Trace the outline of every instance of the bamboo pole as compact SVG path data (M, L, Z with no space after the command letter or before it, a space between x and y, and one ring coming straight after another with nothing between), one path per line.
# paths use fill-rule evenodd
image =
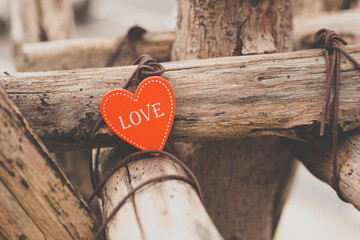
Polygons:
M114 217L107 227L106 232L106 236L108 240L119 239L146 239L150 240L165 239L223 239L211 220L201 202L194 188L187 183L177 180L166 180L148 185L135 193L134 197L130 198ZM130 191L146 181L153 178L166 175L174 175L187 176L180 166L165 156L159 157L140 157L119 170L107 181L102 193L102 202L104 218L107 218L113 209L123 198ZM100 168L101 175L105 175L110 170L121 160L120 148L112 151L105 152L105 156L101 156L102 164Z
M7 239L89 239L97 229L98 221L95 216L67 179L40 140L34 135L27 122L22 116L19 110L8 97L4 90L0 85L0 189L1 193L0 210L0 238Z
M310 139L316 137L325 86L325 68L324 50L317 49L296 52L250 56L232 57L167 63L163 64L167 71L163 75L173 85L177 101L177 106L172 134L177 141L192 141L226 139L271 134L302 140ZM99 107L102 96L111 89L121 86L134 70L135 66L101 69L91 69L53 72L19 73L14 74L4 73L0 74L0 81L4 86L9 95L21 110L33 128L51 150L72 149L87 145L91 129L100 116ZM359 71L354 69L353 65L342 57L341 70L342 80L340 94L340 127L344 132L360 127L358 102L360 101L359 86ZM102 128L95 138L95 145L109 146L117 143L117 137L107 128ZM356 60L360 62L360 44L344 47Z
M23 72L65 70L69 69L88 68L104 67L107 58L111 51L116 48L118 39L112 38L90 38L86 39L76 39L58 40L49 42L31 43L26 43L21 46L16 57L16 67L18 71ZM313 48L313 36L317 30L325 27L334 30L350 44L360 43L360 26L352 23L360 21L360 10L348 10L330 13L325 13L309 15L300 15L294 17L294 28L293 43L296 50ZM145 34L143 40L135 43L135 55L139 55L143 53L148 53L160 62L170 61L170 50L175 38L174 32L164 32L162 33L153 33ZM134 53L124 46L117 61L115 62L114 66L124 65L130 63L134 59L130 59Z

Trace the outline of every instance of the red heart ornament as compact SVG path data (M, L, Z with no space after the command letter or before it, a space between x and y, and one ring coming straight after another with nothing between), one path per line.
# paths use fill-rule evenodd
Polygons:
M162 150L169 135L173 122L175 110L175 97L172 87L168 81L161 77L157 76L153 76L147 78L140 83L134 94L124 89L114 89L105 94L101 102L101 113L105 122L114 133L127 142L142 150Z

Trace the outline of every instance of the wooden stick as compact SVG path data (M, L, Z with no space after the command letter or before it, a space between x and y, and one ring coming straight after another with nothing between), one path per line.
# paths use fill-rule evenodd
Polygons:
M27 122L16 107L8 97L4 90L0 85L0 189L1 193L0 206L1 211L0 218L0 238L5 239L89 239L97 229L98 223L96 217L63 174L59 167L39 139L34 135Z
M232 57L167 63L163 64L167 71L162 75L172 83L177 99L177 107L172 136L178 140L189 141L224 139L273 134L298 139L308 139L317 135L318 131L308 127L318 126L325 87L325 66L324 51L319 49L287 53L251 56ZM0 81L37 133L51 150L65 148L74 149L80 146L86 146L91 129L99 117L99 105L102 97L107 91L121 86L134 70L135 66L113 68L12 74L6 73L0 74ZM358 103L360 96L358 88L360 72L354 69L353 65L343 58L341 65L342 79L340 97L340 126L344 132L360 127ZM101 130L94 141L98 145L114 145L117 139L107 127ZM360 44L344 47L356 60L360 62Z
M360 9L355 9L353 10L347 10L328 13L316 13L296 16L294 19L294 47L296 50L303 49L315 48L314 41L314 36L315 32L322 28L326 28L330 29L334 31L338 34L350 44L359 43L360 41L360 24L353 24L360 21Z
M136 192L134 197L127 201L108 225L106 229L106 236L108 240L119 239L145 239L149 240L164 239L223 239L220 235L206 211L193 187L188 184L178 180L167 180L160 182L151 184ZM160 176L167 175L175 175L186 176L182 168L167 157L145 157L130 163L116 172L107 182L102 192L102 197L104 218L108 217L112 210L123 198L127 193L147 180ZM103 163L101 166L101 172L103 175L121 160L120 154L116 153L119 149L112 152L106 152L107 156L101 157Z
M337 11L340 9L346 9L357 8L359 0L298 0L297 2L296 0L295 10L294 15L313 13L319 14L317 13L324 12Z
M10 0L11 14L11 34L15 50L23 43L46 41L69 38L74 36L75 32L75 28L73 12L71 4L69 0Z
M359 162L360 156L360 135L358 130L349 135L345 136L339 140L337 160L340 180L339 185L341 192L345 199L351 203L356 209L360 211L360 190L359 186L360 178ZM294 142L289 140L285 140L288 145L309 170L318 178L331 186L333 173L332 170L332 158L331 143L325 141L327 140L313 142L311 145L306 143Z
M16 58L16 66L17 70L23 72L38 71L61 70L84 68L104 67L107 60L110 54L116 47L119 40L114 38L87 38L83 39L74 39L37 43L31 43L25 44L20 47L18 56ZM145 53L149 54L160 62L170 61L170 52L171 46L174 40L174 32L163 33L145 34L142 40L135 42L135 52L132 52L129 46L124 45L114 66L126 65L132 62L135 56Z

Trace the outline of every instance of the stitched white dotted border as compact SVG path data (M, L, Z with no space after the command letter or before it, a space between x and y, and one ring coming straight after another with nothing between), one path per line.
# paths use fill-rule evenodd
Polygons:
M167 136L168 133L170 129L170 125L174 110L173 98L171 94L171 92L166 84L161 80L156 79L154 80L144 80L142 85L140 89L136 93L137 95L135 99L131 96L125 93L118 92L111 94L104 100L102 108L103 112L102 112L106 122L109 127L116 133L133 145L143 150L148 150L143 146L138 144L121 133L110 123L105 113L106 105L107 102L110 97L117 95L122 95L126 96L132 100L136 102L137 102L139 98L144 87L151 83L154 83L163 85L167 91L169 95L170 101L170 113L169 118L163 138L161 143L159 149L163 149Z

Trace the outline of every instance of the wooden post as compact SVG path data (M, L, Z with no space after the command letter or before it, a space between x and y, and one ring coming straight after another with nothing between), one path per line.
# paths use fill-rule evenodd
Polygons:
M119 211L108 225L106 231L106 235L108 240L119 239L146 239L150 240L163 239L223 239L218 232L207 213L193 187L186 183L178 180L168 180L151 184L136 192L134 197L129 200ZM147 180L160 176L167 175L175 175L186 176L182 168L176 163L164 156L158 157L142 157L137 160L130 163L116 172L107 182L102 193L102 203L105 219L113 209L122 199L127 193ZM105 156L101 157L103 163L100 168L101 174L105 174L121 160L122 152L120 148L105 152Z
M11 34L15 51L15 55L18 47L24 43L46 41L70 38L74 36L75 28L73 12L71 4L69 0L10 0L11 18Z
M293 156L279 143L279 137L265 137L180 144L183 148L182 155L195 171L204 189L205 205L219 230L225 239L272 239L287 194L284 190L287 184L291 184L292 173L295 166ZM178 60L267 53L282 51L291 50L292 0L272 1L228 1L224 0L195 2L187 0L179 0L178 22L176 32L176 38L173 49L173 59ZM219 89L214 88L209 97L217 95L221 96L224 92ZM240 109L241 104L238 99Z
M0 85L0 188L1 194L0 207L1 211L0 218L0 238L7 239L87 239L91 237L98 227L98 222L95 216L64 175L41 142L34 134L17 108L8 97L4 90Z
M284 136L294 139L307 140L318 137L317 128L320 120L326 76L324 50L317 49L303 51L273 54L193 60L181 62L163 63L166 71L163 75L173 86L178 103L172 133L173 138L179 141L205 141L264 135L273 135ZM135 66L50 72L20 73L0 73L0 80L11 98L20 109L33 128L51 150L74 149L87 146L90 132L99 117L99 108L102 97L108 90L121 86L134 70ZM341 70L342 79L340 95L340 108L339 123L342 130L346 132L360 127L360 110L357 104L360 100L359 89L359 71L346 59L342 57ZM115 146L117 137L107 128L102 128L94 139L94 146ZM360 45L353 45L343 48L358 61L360 61ZM214 94L214 89L218 89L221 94Z

